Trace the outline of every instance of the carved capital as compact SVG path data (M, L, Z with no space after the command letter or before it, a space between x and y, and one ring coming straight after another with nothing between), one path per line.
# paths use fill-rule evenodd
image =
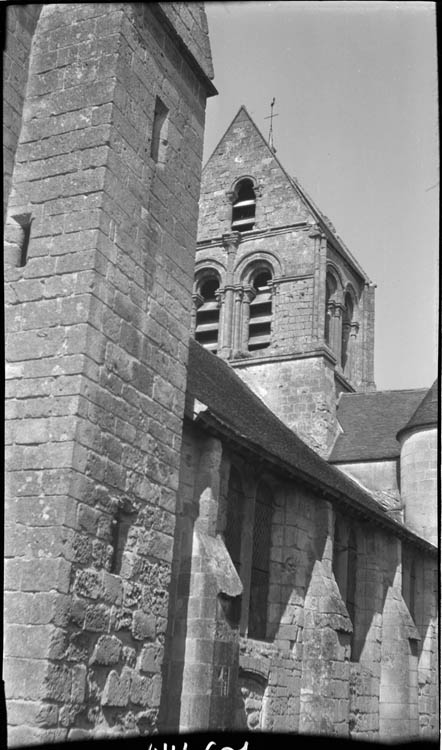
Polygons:
M237 231L225 233L222 236L222 241L223 245L228 251L233 249L237 249L241 241L241 233Z
M278 292L279 294L280 286L280 280L276 281L273 279L268 282L268 286L269 286L273 297L275 297Z
M248 285L247 284L244 288L244 294L243 298L244 302L250 304L250 302L254 299L256 295L256 291L252 286Z
M338 318L342 317L345 310L345 306L341 303L339 302L335 302L334 305L334 317Z
M197 293L193 293L192 295L192 299L195 307L197 309L204 303L204 299L201 295Z
M359 331L360 326L358 322L352 322L350 325L350 336L355 337L356 337Z
M236 287L234 290L234 296L235 302L239 302L242 301L245 292L244 289L241 287Z
M218 288L215 293L215 298L218 304L218 306L221 306L225 301L225 288Z
M312 238L323 239L325 238L325 235L320 228L318 224L314 224L310 229L308 232L308 236Z

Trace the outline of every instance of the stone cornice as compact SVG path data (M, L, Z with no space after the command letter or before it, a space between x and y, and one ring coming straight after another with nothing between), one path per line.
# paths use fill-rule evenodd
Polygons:
M312 272L310 273L289 275L282 277L277 277L275 276L272 282L274 284L282 284L287 282L296 281L307 279L314 278L314 273Z
M233 368L240 367L245 367L250 365L265 364L275 362L280 362L321 357L329 361L333 367L336 363L336 358L328 347L321 346L304 351L296 351L289 353L278 353L274 351L262 356L258 356L254 353L249 355L245 354L242 358L238 359L228 358L229 363Z
M246 241L270 237L288 233L295 230L304 230L312 226L308 223L304 221L276 228L260 229L255 229L241 233L241 244L245 243ZM211 239L204 239L197 241L197 251L200 250L219 246L222 247L224 234Z

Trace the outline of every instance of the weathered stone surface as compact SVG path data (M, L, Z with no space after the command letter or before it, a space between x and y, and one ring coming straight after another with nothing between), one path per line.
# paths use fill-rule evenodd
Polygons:
M45 694L53 707L41 722L59 722L61 739L87 737L106 722L101 705L125 709L117 722L122 731L153 732L157 721L172 558L184 394L187 340L200 176L205 102L212 73L203 6L191 10L141 6L56 5L9 8L6 62L6 230L8 358L8 480L6 585L9 597L7 651L13 664L21 658L30 668L11 670L8 698L32 705ZM170 136L157 165L151 147L157 92L167 109ZM155 646L132 693L141 711L125 710L132 670L137 667L145 639ZM44 741L47 736L17 727L12 742ZM145 533L137 538L118 515L119 507L129 507L130 523ZM23 222L33 219L26 258L23 254ZM89 711L91 729L84 729L84 707ZM116 666L104 685L103 667ZM29 712L29 723L38 724L36 712ZM144 511L149 503L154 511L148 519ZM124 633L124 645L113 632ZM133 584L130 596L123 583Z
M156 621L155 616L147 615L140 610L136 610L133 615L131 630L134 638L138 640L151 640L155 637L156 625Z
M295 455L289 471L260 448L258 431L267 429L264 417L256 427L256 445L210 417L206 403L190 398L184 419L205 104L212 72L203 4L73 3L8 7L5 59L5 191L6 367L5 672L10 746L122 735L150 735L160 730L241 729L323 733L371 740L437 736L437 612L436 559L430 548L412 536L407 543L386 526L382 509L377 524L359 516L339 497L325 497L314 476L300 476ZM197 254L197 284L213 264L220 278L222 354L270 408L324 457L337 435L336 398L341 389L372 389L374 290L325 217L321 217L295 181L288 177L243 108L204 173ZM405 517L425 534L433 533L425 518L429 494L436 487L434 432L409 435L403 444L403 498L398 497L397 464L352 468L357 480L369 476L372 495L393 508L406 499ZM270 346L248 352L248 322L255 271L272 268ZM256 222L254 232L231 233L233 184L246 173L255 180ZM344 362L341 314L350 288L357 308L350 362ZM339 270L339 289L326 337L326 273Z
M121 707L126 706L128 702L132 679L132 670L124 666L120 676L116 671L112 670L108 676L104 688L101 700L102 705L117 706Z
M95 663L106 665L118 663L122 647L121 641L114 636L100 636L94 648L90 661L91 665Z

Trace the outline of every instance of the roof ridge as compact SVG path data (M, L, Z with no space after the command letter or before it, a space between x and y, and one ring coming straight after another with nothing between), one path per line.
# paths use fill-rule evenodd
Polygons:
M373 391L361 392L352 392L339 394L343 397L354 396L375 396L380 394L393 393L409 393L421 391L426 393L428 390L428 388L422 387L416 387L418 388L396 389L386 389Z

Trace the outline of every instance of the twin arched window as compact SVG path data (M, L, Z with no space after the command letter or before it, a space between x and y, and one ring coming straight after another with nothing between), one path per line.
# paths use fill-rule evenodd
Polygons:
M351 379L353 367L352 358L354 354L353 350L354 344L350 336L355 336L359 326L355 321L356 305L356 297L348 288L345 292L342 284L333 273L329 271L326 277L326 289L324 335L324 341L333 351L346 377Z
M221 350L224 356L239 356L269 347L271 340L272 306L272 270L266 262L254 261L247 269L241 280L229 287L220 287L220 280L216 270L208 268L201 272L196 282L196 292L193 297L195 305L194 310L194 327L196 340L215 354ZM224 312L220 318L221 307Z

